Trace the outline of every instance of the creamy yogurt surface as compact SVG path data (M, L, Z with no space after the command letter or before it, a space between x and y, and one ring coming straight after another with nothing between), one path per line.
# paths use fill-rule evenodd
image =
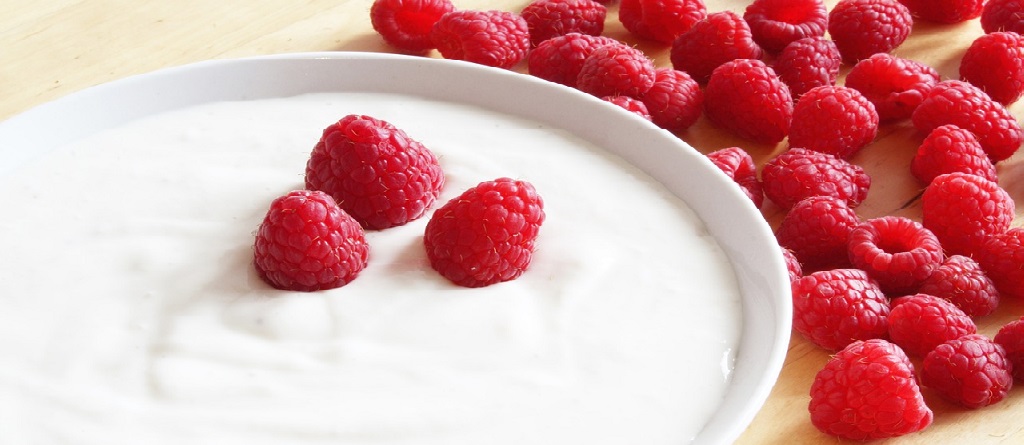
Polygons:
M83 139L0 179L0 302L0 443L21 444L678 444L689 443L711 415L726 391L740 333L740 296L731 265L692 211L649 176L578 137L536 122L473 107L406 96L371 93L323 93L276 99L212 103L147 117ZM272 199L303 186L304 164L323 128L346 114L366 114L391 122L437 154L448 180L436 207L479 182L504 176L531 181L544 199L546 215L531 268L517 280L477 289L455 287L430 269L421 243L428 216L398 228L366 232L371 249L369 267L343 288L311 293L276 291L258 279L251 264L253 235Z

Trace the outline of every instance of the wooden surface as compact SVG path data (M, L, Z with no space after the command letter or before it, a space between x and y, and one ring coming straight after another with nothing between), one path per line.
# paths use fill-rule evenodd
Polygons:
M0 120L83 88L128 76L197 61L277 53L313 51L391 51L372 30L367 16L371 0L313 0L297 2L258 0L176 1L92 0L0 0ZM811 381L830 355L794 334L780 379L765 405L738 444L841 443L817 431L810 423L806 409ZM922 137L907 122L881 127L877 140L853 159L874 177L869 197L857 210L862 219L894 214L920 219L920 203L915 199L921 189L909 173L908 165ZM936 413L935 423L925 432L887 441L894 444L971 443L1024 443L1024 386L1014 389L1006 402L976 411L957 408L926 392L926 400ZM894 54L920 61L937 68L944 78L956 78L960 58L973 39L982 34L979 23L975 20L957 25L916 24L910 38ZM777 146L759 145L722 133L703 120L679 136L704 153L729 146L744 147L761 163L785 148L785 141ZM1024 225L1024 153L999 164L1000 183L1018 202L1016 226ZM644 48L661 66L670 66L667 47L631 38L617 21L615 7L611 7L605 34ZM1005 300L997 313L978 320L982 333L993 335L1001 325L1024 314L1024 303ZM461 9L497 9L519 11L529 0L453 1ZM731 10L741 13L748 2L706 0L709 11ZM767 204L763 214L774 225L781 219L781 211ZM1019 119L1024 116L1024 105L1016 104L1009 108Z

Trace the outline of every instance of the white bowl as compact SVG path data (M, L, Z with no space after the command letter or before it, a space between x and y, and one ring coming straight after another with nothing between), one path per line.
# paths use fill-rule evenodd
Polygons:
M361 91L417 95L486 108L515 116L520 116L568 131L627 160L663 184L696 211L733 264L742 294L742 333L729 388L718 409L694 443L707 444L732 442L740 435L764 403L782 367L790 335L791 307L788 281L780 252L770 229L758 211L737 187L701 154L675 136L623 110L572 89L513 72L461 62L384 54L334 53L307 53L205 62L134 77L88 89L37 107L0 124L0 177L32 159L69 142L146 115L207 102L282 97L314 92Z

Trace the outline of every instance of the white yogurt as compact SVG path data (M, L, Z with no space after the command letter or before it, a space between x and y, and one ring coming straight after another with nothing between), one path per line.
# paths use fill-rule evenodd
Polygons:
M646 175L564 131L485 110L403 96L340 93L203 105L139 120L80 141L0 181L0 444L387 444L680 444L692 441L724 395L740 333L740 298L730 264L690 209ZM531 181L545 200L546 217L531 268L520 279L480 289L456 288L428 266L421 243L427 216L405 226L366 234L372 250L369 265L353 283L327 292L299 293L274 290L259 280L250 264L253 235L271 200L301 185L306 160L323 127L350 113L368 114L391 122L437 153L448 178L440 204L479 182L505 176Z

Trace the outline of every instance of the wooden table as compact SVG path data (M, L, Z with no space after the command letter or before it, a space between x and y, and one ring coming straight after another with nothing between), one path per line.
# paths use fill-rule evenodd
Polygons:
M392 52L372 30L367 13L372 0L310 0L303 2L218 0L137 1L127 0L0 0L0 115L1 119L89 86L166 67L209 59L230 58L276 53L332 50ZM820 434L810 423L806 409L809 385L830 355L794 334L780 379L766 404L738 443L837 443L836 439ZM909 174L908 165L921 138L907 122L882 127L876 141L853 159L872 175L874 182L868 199L856 210L863 219L892 214L920 219L920 205L914 198L922 189ZM896 444L970 443L1024 443L1024 388L1017 387L1001 404L975 411L958 408L927 394L927 400L936 413L935 423L924 432L889 441ZM955 25L917 24L910 38L895 54L920 61L937 68L944 78L956 78L960 56L981 31L977 20ZM760 164L786 147L754 144L718 131L703 120L679 136L703 152L736 145L751 152ZM1018 203L1016 226L1024 225L1024 153L1000 164L1000 181ZM667 47L636 40L616 20L616 7L611 7L605 34L635 44L649 53L662 66L670 66ZM997 313L979 320L981 331L992 336L1000 326L1024 314L1024 303L1005 300ZM529 0L454 0L458 8L520 10ZM709 11L732 10L741 13L748 2L729 0L706 0ZM767 204L763 213L774 226L782 217L781 211ZM1024 117L1024 106L1019 103L1010 107L1018 118Z

